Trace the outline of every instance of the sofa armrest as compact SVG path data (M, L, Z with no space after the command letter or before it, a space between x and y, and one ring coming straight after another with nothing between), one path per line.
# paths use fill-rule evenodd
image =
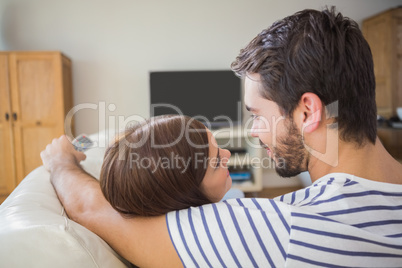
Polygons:
M50 182L50 176L43 166L32 171L0 206L0 258L2 267L121 267L126 267L131 265L122 258L99 237L87 229L68 218ZM98 178L103 158L104 148L97 148L88 150L86 159L82 164L85 170L92 175Z

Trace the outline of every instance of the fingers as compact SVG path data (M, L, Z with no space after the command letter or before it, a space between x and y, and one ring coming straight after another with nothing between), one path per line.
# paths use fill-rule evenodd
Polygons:
M80 162L86 159L86 155L82 152L76 151L75 156L78 162Z
M63 150L69 150L74 148L69 138L65 135L62 135L58 138L54 138L51 144L53 146L63 148Z
M78 163L86 159L86 155L82 152L76 150L73 145L71 140L68 136L64 135L63 135L59 138L59 142L63 144L65 146L69 148L75 157L78 162Z
M62 137L65 137L71 144L73 139L70 137L66 135L62 135Z
M44 167L50 171L58 166L65 164L72 164L76 165L80 162L86 159L86 155L84 153L76 151L74 147L66 135L63 135L58 138L53 139L51 143L47 145L45 149L40 154Z
M46 154L45 150L40 152L40 156L42 160L43 164L45 162Z
M59 149L63 149L64 146L66 146L66 139L68 139L64 136L66 135L62 135L62 136L58 138L54 138L51 143L46 146L45 151L49 154L50 154L55 151Z
M62 135L57 139L58 138L54 139L55 141L60 143L63 144L71 144L71 143L67 136L66 135Z
M60 146L63 146L65 150L73 154L78 163L86 159L86 155L82 152L76 150L73 145L70 138L68 137L69 136L63 135L62 136L55 140L60 143Z

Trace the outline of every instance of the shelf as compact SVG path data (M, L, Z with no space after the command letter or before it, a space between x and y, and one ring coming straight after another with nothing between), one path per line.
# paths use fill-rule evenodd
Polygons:
M212 132L218 144L221 148L228 149L232 154L228 162L228 167L230 172L245 172L250 174L250 179L239 181L233 180L232 188L240 189L244 192L257 192L262 190L262 173L261 162L263 149L262 149L258 139L251 136L249 130L240 126L233 128L223 128Z
M253 181L255 182L250 181L246 181L244 182L240 182L232 183L232 188L239 189L246 193L249 192L258 192L262 190L262 181Z
M228 163L226 164L230 167L241 166L239 167L247 166L251 164L251 159L249 154L247 153L243 153L245 154L235 154L230 157Z

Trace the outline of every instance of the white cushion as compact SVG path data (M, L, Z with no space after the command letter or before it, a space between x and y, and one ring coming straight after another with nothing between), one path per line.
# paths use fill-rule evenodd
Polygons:
M49 180L49 173L42 167L38 167L26 177L3 203L0 207L0 267L68 267L126 267L130 264L113 251L101 238L82 226L70 220L66 215ZM103 160L104 148L97 147L86 151L87 159L81 163L85 170L99 179L100 168ZM94 140L105 139L104 133L89 136Z

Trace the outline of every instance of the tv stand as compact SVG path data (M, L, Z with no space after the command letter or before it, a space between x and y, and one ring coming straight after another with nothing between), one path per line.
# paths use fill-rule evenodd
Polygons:
M257 192L262 190L263 186L262 180L263 176L263 165L270 163L268 157L269 156L263 157L263 150L260 145L258 139L250 136L248 129L247 129L240 126L232 128L223 128L212 130L212 132L217 142L220 147L231 151L231 156L228 163L228 167L233 181L232 188L236 188L241 190L244 192Z

